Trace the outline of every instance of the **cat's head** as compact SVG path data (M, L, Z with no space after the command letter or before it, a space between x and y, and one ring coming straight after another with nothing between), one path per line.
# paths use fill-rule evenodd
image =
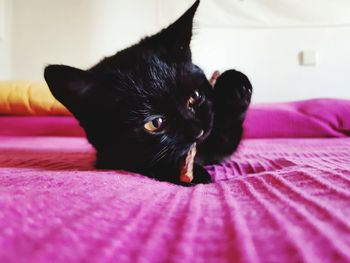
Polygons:
M82 70L62 65L51 65L45 68L45 78L53 95L69 109L80 122L86 133L89 140L97 150L97 164L102 167L119 168L141 171L151 170L155 167L175 167L187 153L194 142L201 143L210 132L213 120L211 97L211 87L202 70L192 63L190 45L192 34L193 17L200 1L196 1L178 20L157 34L142 40L137 44L103 60L89 70Z

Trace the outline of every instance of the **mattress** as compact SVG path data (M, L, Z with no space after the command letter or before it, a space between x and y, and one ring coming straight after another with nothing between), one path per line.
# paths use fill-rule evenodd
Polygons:
M350 138L294 139L245 139L236 154L222 164L207 167L215 183L191 187L183 187L164 182L158 182L126 171L98 170L93 169L94 151L84 137L24 136L0 136L0 262L350 262Z
M93 165L95 152L86 140L83 131L72 116L57 116L63 109L55 111L49 106L33 108L32 102L24 108L20 104L4 102L4 112L0 103L0 262L192 262L350 262L350 100L318 99L298 102L254 105L248 111L244 125L244 139L237 152L220 164L206 167L213 179L212 184L184 187L165 182L159 182L137 174L119 170L96 170ZM5 115L11 107L17 110L11 115ZM17 109L26 109L19 117ZM40 114L35 114L35 109L40 109Z

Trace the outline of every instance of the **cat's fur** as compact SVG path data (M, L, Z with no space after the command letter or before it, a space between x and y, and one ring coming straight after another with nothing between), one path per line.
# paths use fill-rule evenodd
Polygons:
M246 75L234 70L225 71L218 79L213 89L202 70L192 63L190 45L192 34L193 17L200 1L196 1L177 21L154 36L145 38L135 45L106 58L88 70L82 70L63 65L51 65L45 68L44 76L53 95L72 112L86 132L89 142L96 148L97 154L96 167L101 168L131 170L162 181L179 183L179 167L194 142L198 145L194 168L194 184L210 182L210 176L202 165L220 162L224 158L232 154L237 147L242 135L242 123L251 98L252 87ZM166 120L164 130L157 133L151 133L145 130L144 124L155 116L162 116ZM199 91L201 97L195 107L188 109L188 100L195 90Z

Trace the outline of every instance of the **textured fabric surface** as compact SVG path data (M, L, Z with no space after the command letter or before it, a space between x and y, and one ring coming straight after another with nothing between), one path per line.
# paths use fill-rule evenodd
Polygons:
M0 116L0 136L63 136L71 136L69 137L84 136L85 138L85 133L75 118L71 116Z
M246 138L294 138L299 137L303 138L308 137L345 137L350 135L350 100L332 99L311 99L302 101L278 103L255 104L250 107L247 113L244 125Z
M208 167L215 183L187 188L153 180L123 171L95 171L92 166L94 152L84 138L36 137L4 137L0 138L0 262L350 262L350 138L316 139L257 139L245 140L238 151L233 157L222 164Z

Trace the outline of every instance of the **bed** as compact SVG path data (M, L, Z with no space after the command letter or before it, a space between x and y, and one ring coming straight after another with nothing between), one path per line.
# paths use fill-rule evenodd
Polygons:
M298 102L254 105L249 110L245 124L245 137L237 152L221 164L206 167L214 180L213 184L183 187L164 182L159 182L126 171L94 170L94 150L87 142L75 119L67 114L20 114L0 116L0 262L350 262L350 256L350 118L350 100L320 99Z

